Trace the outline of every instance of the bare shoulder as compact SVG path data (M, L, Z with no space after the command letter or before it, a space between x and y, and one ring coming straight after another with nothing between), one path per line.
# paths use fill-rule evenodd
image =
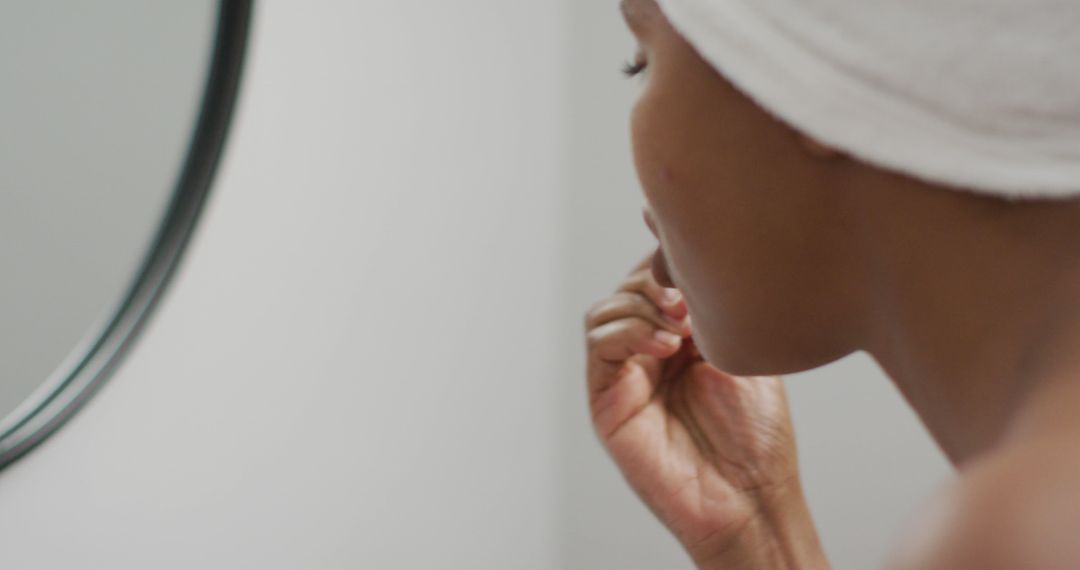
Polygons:
M888 570L1077 570L1080 566L1080 468L1080 434L1062 434L1017 445L1006 451L999 451L962 470L957 479L931 497L892 550Z

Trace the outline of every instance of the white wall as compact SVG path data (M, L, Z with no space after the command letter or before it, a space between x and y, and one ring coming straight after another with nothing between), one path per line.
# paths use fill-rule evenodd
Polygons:
M589 429L583 393L581 313L653 245L640 221L641 197L630 167L625 117L636 86L619 78L618 67L634 53L611 2L494 1L381 3L326 1L260 4L239 115L210 207L176 282L136 350L101 394L58 435L0 476L0 567L26 569L81 568L403 568L636 570L690 567L680 549L624 485ZM899 523L947 470L943 460L881 373L861 355L812 373L789 377L806 487L835 569L872 569Z
M557 274L555 210L560 188L562 15L559 3L495 0L406 2L260 2L240 111L212 202L177 280L132 356L99 396L53 439L0 476L0 567L11 569L372 568L551 568L555 565L554 376L557 297L549 279Z

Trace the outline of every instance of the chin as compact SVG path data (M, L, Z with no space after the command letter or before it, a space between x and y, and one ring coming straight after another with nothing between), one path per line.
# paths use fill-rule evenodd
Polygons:
M746 342L710 342L706 339L698 338L697 346L705 361L728 374L735 376L767 376L793 374L815 369L840 359L851 352L825 354L796 350L785 350L786 347L777 345L775 339L770 343L766 341L765 348L747 346Z

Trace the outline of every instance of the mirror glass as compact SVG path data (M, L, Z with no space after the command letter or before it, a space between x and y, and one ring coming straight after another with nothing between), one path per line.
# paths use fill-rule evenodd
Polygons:
M4 274L0 282L0 437L11 430L68 378L127 297L151 249L177 188L201 110L218 24L218 1L146 2L139 0L54 1L8 0L0 4L0 132L0 265Z

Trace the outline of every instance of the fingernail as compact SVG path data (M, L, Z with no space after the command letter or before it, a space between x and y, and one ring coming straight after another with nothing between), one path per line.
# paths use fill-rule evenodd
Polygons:
M682 296L680 292L676 289L670 288L666 288L663 294L663 299L665 304L670 305L675 305L680 300Z
M666 345L673 345L679 343L681 339L678 335L665 330L657 330L654 334L655 339Z
M681 318L677 318L667 313L662 313L662 317L668 322L676 326L681 328L685 328L689 326L688 315Z

